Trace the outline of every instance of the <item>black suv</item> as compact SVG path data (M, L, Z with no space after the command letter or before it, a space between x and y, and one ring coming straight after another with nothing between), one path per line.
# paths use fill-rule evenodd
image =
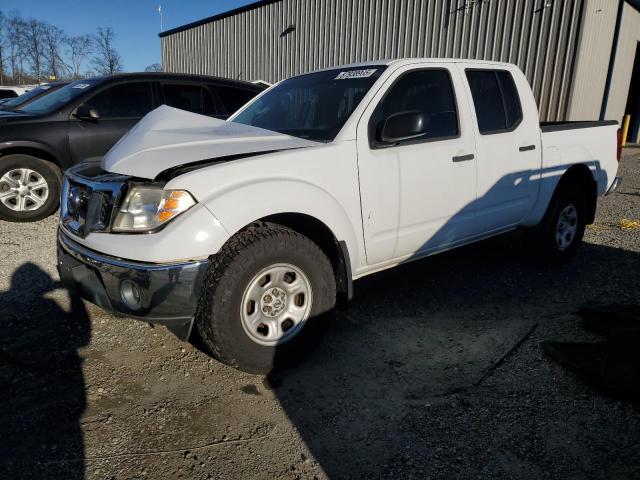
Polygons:
M62 171L83 160L104 155L120 138L148 112L163 104L205 115L225 119L265 88L251 83L219 78L189 75L158 73L138 73L75 81L30 103L21 109L1 113L0 118L0 219L12 221L34 221L44 218L54 212L58 206Z

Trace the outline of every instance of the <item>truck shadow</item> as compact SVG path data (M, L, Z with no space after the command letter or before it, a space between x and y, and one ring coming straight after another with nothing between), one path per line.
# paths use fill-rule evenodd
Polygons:
M553 471L553 478L596 477L604 471L629 472L635 439L626 435L640 430L639 415L620 416L621 406L614 400L601 397L541 357L537 343L542 339L575 339L577 317L571 315L586 301L599 300L626 302L638 298L640 254L593 244L584 244L576 259L568 265L552 268L521 258L518 234L511 234L373 275L355 283L355 298L347 312L340 312L317 350L299 366L277 373L275 395L316 461L330 478L540 478ZM511 359L479 386L473 386L485 371L538 322L540 326Z
M595 407L594 392L557 367L542 359L538 346L539 340L575 340L577 317L571 315L589 300L637 304L640 281L640 254L594 244L583 244L574 261L554 268L523 256L523 235L518 231L385 271L355 282L354 300L347 311L340 312L317 350L299 366L271 375L277 398L314 458L330 478L538 478L553 473L554 478L597 477L605 470L629 474L629 467L618 459L634 456L623 431L640 431L640 416L620 417L614 400L599 396ZM493 228L487 222L505 225L521 220L542 191L540 218L566 165L538 171L516 171L499 179L491 189L438 227L401 218L403 198L398 203L398 241L395 245L396 256L403 256L405 250L432 253L469 235L469 225L476 221L486 232ZM516 360L503 365L484 381L479 381L491 366L538 324L536 332L518 349ZM604 180L599 161L594 161L597 173ZM597 424L601 427L595 436L590 427ZM281 363L276 352L275 365Z
M0 469L2 478L67 479L84 479L84 446L79 417L85 408L85 386L78 349L88 344L91 335L89 318L84 305L77 296L70 296L71 311L67 312L55 301L46 296L62 286L34 263L24 263L13 273L10 290L0 293L0 326L2 333L0 344Z

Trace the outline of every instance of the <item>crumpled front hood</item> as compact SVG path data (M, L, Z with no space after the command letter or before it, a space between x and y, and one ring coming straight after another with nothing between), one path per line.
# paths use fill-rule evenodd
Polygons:
M111 148L103 160L103 168L110 172L152 179L165 170L195 162L222 157L307 147L320 145L315 142L243 124L229 122L193 113L163 105L148 114Z

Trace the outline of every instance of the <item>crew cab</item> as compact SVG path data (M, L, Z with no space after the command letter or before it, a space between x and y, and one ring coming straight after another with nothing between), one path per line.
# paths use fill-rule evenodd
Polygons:
M61 87L11 111L0 112L0 219L11 221L36 221L51 215L58 208L63 170L83 160L93 157L101 157L132 127L145 115L162 104L217 118L225 119L265 88L248 82L203 76L165 73L132 73L78 80Z
M194 329L218 360L246 371L263 372L293 362L315 342L326 323L325 313L352 297L352 281L380 270L523 227L538 253L551 261L566 261L576 252L587 224L594 221L597 197L616 189L620 142L617 122L591 122L540 124L534 96L522 71L510 64L463 60L407 59L342 66L289 78L266 90L225 122L164 106L152 111L99 161L71 168L65 175L58 242L58 267L64 283L85 298L110 311L168 327L182 339L188 339Z

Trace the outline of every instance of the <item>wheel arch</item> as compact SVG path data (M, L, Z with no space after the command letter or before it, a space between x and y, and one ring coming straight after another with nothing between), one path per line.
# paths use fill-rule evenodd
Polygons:
M273 223L286 227L303 235L315 243L327 256L331 263L336 280L337 300L337 306L345 306L353 295L351 259L347 242L338 239L332 230L323 222L312 215L296 212L284 212L265 216L243 227L241 231L256 223Z
M0 162L5 156L17 154L28 155L48 161L56 165L63 171L65 167L60 160L61 156L52 149L44 145L32 142L11 142L11 146L6 144L0 146Z
M554 203L561 189L570 184L575 184L583 188L586 194L587 202L587 214L586 223L590 224L594 222L597 199L597 190L598 186L595 178L595 174L587 164L581 163L578 163L566 166L550 167L551 175L543 175L541 179L541 184L537 199L531 211L523 221L521 226L528 227L533 227L539 224L543 219Z
M587 214L586 223L591 224L594 222L597 202L597 183L592 172L586 164L574 164L562 175L554 192L554 198L561 189L567 185L576 185L584 191L587 201Z

